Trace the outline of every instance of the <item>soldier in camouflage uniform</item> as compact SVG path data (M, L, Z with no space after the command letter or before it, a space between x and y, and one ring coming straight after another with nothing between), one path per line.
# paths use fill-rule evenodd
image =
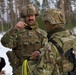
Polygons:
M67 58L63 55L68 51L66 50L70 50L70 48L73 48L74 49L74 53L76 53L75 49L76 51L76 37L72 35L72 34L68 29L67 31L64 27L65 23L65 20L63 16L61 11L58 9L50 9L46 10L42 16L42 20L44 21L48 35L48 38L53 40L53 43L50 39L49 44L53 47L51 48L52 50L55 61L54 66L55 64L54 72L53 70L53 75L68 75L68 72L72 71L74 67L74 65L71 61L67 60ZM61 49L61 52L58 50Z
M44 31L38 27L38 23L36 21L36 17L38 14L38 12L34 6L30 4L27 4L29 5L23 7L21 11L21 15L20 15L23 20L18 22L16 26L11 29L7 32L6 33L2 38L1 41L2 45L9 48L12 48L12 51L8 51L7 54L7 55L9 59L10 65L12 66L13 70L13 75L22 75L21 70L22 72L22 64L25 59L27 59L29 63L30 69L31 70L33 74L31 75L50 75L51 71L49 72L48 69L49 69L50 70L51 68L49 66L51 66L51 64L47 67L49 68L47 69L46 61L44 66L42 63L43 62L41 57L46 53L44 52L50 51L51 48L50 47L48 43L47 35L45 31ZM45 70L46 68L46 72ZM30 75L29 73L28 75Z

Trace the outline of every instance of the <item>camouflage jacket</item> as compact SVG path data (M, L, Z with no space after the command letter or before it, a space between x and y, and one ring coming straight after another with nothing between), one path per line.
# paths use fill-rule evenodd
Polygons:
M65 74L66 75L65 73L69 72L69 71L73 70L73 67L74 65L64 57L60 54L56 47L53 43L49 42L49 43L52 47L51 46L53 56L55 60L54 66L55 64L55 69L53 73L55 73L55 75L61 75ZM64 50L64 53L71 48L74 48L72 49L76 50L76 37L72 35L70 31L68 30L64 30L66 31L62 31L54 33L50 38L54 38L52 39L57 42L60 47Z
M49 72L49 74L47 75L50 75L51 71L49 68L51 68L53 65L54 64L50 64L52 66L50 67L48 63L48 67L46 68L47 61L46 64L45 63L45 61L46 61L43 55L46 54L44 53L51 50L50 46L48 42L47 33L39 28L30 30L24 29L20 29L16 31L16 29L15 31L13 27L12 29L10 29L7 33L6 31L6 35L5 33L1 40L2 45L9 48L12 48L12 51L15 53L12 54L10 51L10 56L8 53L9 57L12 67L16 67L15 68L14 72L15 71L17 70L17 67L15 66L19 65L18 66L22 65L22 63L25 59L30 59L33 51L38 50L41 52L40 58L44 60L38 61L41 63L37 64L37 67L35 67L36 71L34 70L32 70L36 72L36 74L37 75L37 73L40 73L38 75L44 75L45 71L46 73ZM43 71L38 72L38 68L39 69L42 68L43 68ZM36 62L34 61L33 60L34 64L31 65L36 65L37 60ZM18 65L18 64L17 59L19 59L19 64L21 62L21 64ZM45 65L45 67L43 67L44 65L44 63ZM12 63L16 62L15 63L15 64ZM14 60L13 62L11 61ZM11 55L15 55L13 56ZM18 72L20 72L19 70ZM16 55L16 58L15 56ZM14 58L16 59L13 59ZM17 64L16 63L17 61ZM47 69L48 68L48 71Z
M10 29L7 33L6 31L6 35L5 33L1 40L2 45L9 48L12 48L13 51L17 51L16 54L17 52L20 53L21 51L22 56L31 56L31 52L36 51L34 50L38 50L42 53L40 54L43 54L45 50L50 50L50 46L48 45L48 41L46 32L42 30L39 28L34 29L30 30L24 29L20 29L16 31L16 29L15 31L14 28Z

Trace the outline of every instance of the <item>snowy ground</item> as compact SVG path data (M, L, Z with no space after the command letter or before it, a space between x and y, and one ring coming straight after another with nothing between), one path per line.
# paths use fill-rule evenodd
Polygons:
M73 32L73 33L76 37L76 27L74 27Z
M6 64L6 66L2 69L5 70L6 74L11 75L12 75L12 68L9 63L8 59L6 55L6 53L8 50L12 50L11 49L3 47L0 41L0 56L5 58ZM4 34L0 34L0 40L1 38L3 35Z

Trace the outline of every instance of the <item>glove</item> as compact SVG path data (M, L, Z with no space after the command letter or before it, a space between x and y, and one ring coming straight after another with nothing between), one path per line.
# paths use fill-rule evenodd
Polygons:
M41 51L34 51L32 54L31 60L32 59L39 59L41 53L39 52Z

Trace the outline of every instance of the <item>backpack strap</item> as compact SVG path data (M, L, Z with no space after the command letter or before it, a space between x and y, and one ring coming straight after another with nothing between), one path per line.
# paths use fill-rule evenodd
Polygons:
M76 66L76 60L75 56L73 52L73 48L71 48L66 52L64 54L64 51L59 45L56 41L51 38L51 39L48 40L49 43L49 41L53 43L61 55L67 59L67 60L71 62Z
M54 38L50 38L48 41L48 42L52 42L54 44L61 55L64 56L64 51L55 40L52 39Z

